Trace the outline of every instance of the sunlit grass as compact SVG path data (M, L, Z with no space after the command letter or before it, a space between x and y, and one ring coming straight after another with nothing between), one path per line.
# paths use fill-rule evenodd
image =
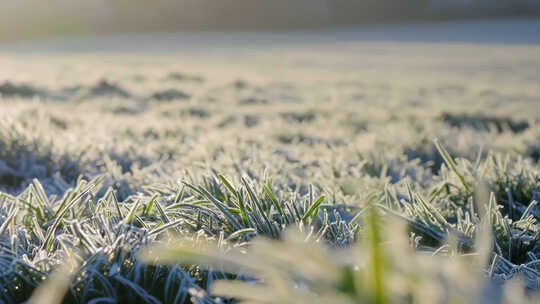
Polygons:
M517 303L535 302L540 285L540 216L539 121L533 70L519 66L524 72L505 76L490 63L478 69L475 80L441 70L441 79L414 79L415 74L373 76L369 70L344 81L337 71L330 70L323 80L280 78L278 66L269 80L241 79L231 75L214 80L213 75L183 73L180 66L169 67L170 59L153 59L167 67L149 68L114 58L125 63L100 67L94 76L84 73L97 70L84 65L80 59L65 63L68 68L51 61L52 70L40 69L45 74L0 86L0 246L0 302L11 303L30 301L77 303ZM308 74L291 67L288 75ZM44 77L48 72L66 76Z

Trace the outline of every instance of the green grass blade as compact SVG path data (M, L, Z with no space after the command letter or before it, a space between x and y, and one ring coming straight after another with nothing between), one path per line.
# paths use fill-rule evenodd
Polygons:
M309 208L304 215L302 219L304 221L315 211L324 200L325 198L325 196L320 196Z

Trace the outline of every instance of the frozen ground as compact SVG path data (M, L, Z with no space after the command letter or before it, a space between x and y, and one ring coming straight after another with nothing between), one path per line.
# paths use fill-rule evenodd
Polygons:
M476 230L463 227L467 212L473 214L470 189L477 181L485 179L509 223L493 223L496 228L511 226L516 235L497 235L500 246L489 275L501 282L521 273L529 290L539 289L539 208L531 202L540 199L540 34L539 20L458 23L283 33L133 35L24 42L0 46L0 191L7 193L0 198L0 218L5 222L16 206L21 218L15 221L28 237L5 255L1 273L18 273L11 263L14 259L48 274L62 259L66 246L73 246L84 259L98 254L99 244L110 242L114 252L125 250L112 240L75 241L79 228L91 234L107 225L116 230L126 226L90 216L88 206L76 201L78 210L67 214L65 224L51 226L64 205L59 202L69 188L84 189L85 181L101 176L86 201L101 198L106 210L113 200L106 190L114 189L124 215L133 209L145 230L160 224L159 216L137 209L139 202L149 202L156 193L165 207L181 202L191 206L202 199L197 191L182 191L181 180L201 185L228 204L236 206L215 174L223 174L240 186L240 176L246 176L263 196L262 185L270 181L275 192L300 204L307 197L313 197L308 188L327 197L325 208L340 213L329 219L341 227L324 236L332 246L346 246L357 239L351 219L364 205L368 193L383 197L389 190L396 199L395 211L414 221L422 223L425 212L406 210L405 204L420 204L407 195L407 189L428 197L431 205L446 217L447 223L425 222L416 232L424 236L423 250L433 250L442 244L447 233L456 229L471 241ZM229 235L239 227L226 227L226 217L217 206L208 206L212 213L203 213L194 207L181 212L167 210L170 220L187 219L175 228L189 235L197 226L210 236ZM116 295L107 288L92 285L97 291L82 295L73 289L74 300L108 297L126 301L145 297L118 287L110 277ZM460 158L459 169L468 181L463 184L445 165L432 140L439 138L452 157ZM13 277L3 274L2 286L20 286L21 290L8 290L0 299L7 302L22 300L34 284L12 283ZM40 238L23 218L38 212L36 225L58 236L58 242ZM123 276L164 302L161 289L151 289L127 267ZM121 242L133 250L155 239L130 235ZM41 212L22 203L39 197L51 211ZM255 222L248 225L262 235L277 236ZM29 194L39 186L28 187L36 177L47 194ZM281 226L276 210L268 203L268 217ZM99 262L110 266L118 256L106 256ZM13 248L10 238L1 238L3 248ZM4 231L12 236L18 233L15 228ZM82 227L70 229L80 219ZM480 220L473 216L472 228ZM198 280L193 286L204 286Z

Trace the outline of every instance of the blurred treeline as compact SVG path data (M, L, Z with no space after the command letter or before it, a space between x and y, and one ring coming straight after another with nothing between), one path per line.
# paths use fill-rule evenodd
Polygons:
M235 29L249 30L266 29L290 29L385 22L396 22L406 20L517 16L540 15L540 0L91 0L0 0L0 39L21 39L38 36L62 34L92 34L122 32L161 31L218 30Z

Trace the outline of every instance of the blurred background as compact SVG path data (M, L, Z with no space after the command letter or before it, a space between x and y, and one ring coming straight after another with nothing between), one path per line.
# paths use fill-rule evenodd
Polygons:
M0 4L0 41L17 40L53 35L86 35L137 32L147 32L164 31L169 32L186 31L261 30L282 30L314 28L387 22L447 20L470 18L530 17L540 15L540 0L293 0L103 0L2 0Z

